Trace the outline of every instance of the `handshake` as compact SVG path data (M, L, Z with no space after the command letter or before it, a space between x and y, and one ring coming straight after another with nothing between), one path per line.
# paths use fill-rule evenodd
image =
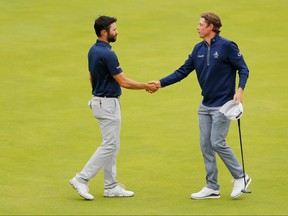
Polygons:
M160 88L161 88L161 84L159 80L158 81L152 80L153 81L149 81L147 84L146 88L145 88L147 92L151 93L151 94L155 92Z

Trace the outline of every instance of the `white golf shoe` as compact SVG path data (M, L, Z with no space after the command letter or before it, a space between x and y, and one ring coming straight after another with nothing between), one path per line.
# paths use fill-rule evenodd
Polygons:
M73 188L77 190L80 196L87 200L93 200L94 198L89 192L88 186L86 184L79 182L76 178L75 176L74 178L69 181L70 183L73 187Z
M220 192L219 190L215 190L208 188L205 186L202 190L196 193L193 193L191 196L192 199L199 199L197 200L201 199L214 198L220 198Z
M246 187L244 181L244 176L243 178L235 179L234 180L234 186L231 194L231 198L234 199L238 197L243 194L242 190L245 189L243 190L247 189L252 180L246 173L245 179L246 183Z
M125 190L125 189L118 185L117 186L111 189L105 189L104 191L104 195L102 196L107 197L132 197L134 194L134 192Z

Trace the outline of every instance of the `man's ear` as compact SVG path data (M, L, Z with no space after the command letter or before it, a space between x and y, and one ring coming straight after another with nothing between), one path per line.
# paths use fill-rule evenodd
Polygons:
M106 38L107 34L107 31L103 29L104 30L101 30L100 34L101 32L101 36L105 36Z
M214 26L215 25L211 24L207 27L212 31L214 27Z

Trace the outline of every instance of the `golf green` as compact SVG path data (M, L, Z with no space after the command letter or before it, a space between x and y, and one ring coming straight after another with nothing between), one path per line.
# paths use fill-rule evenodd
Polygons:
M284 215L288 214L286 195L288 191L287 153L288 149L287 98L287 41L288 31L286 27L288 4L287 0L224 0L220 1L204 0L84 0L0 0L0 80L1 84L0 99L0 148L1 160L0 215ZM201 98L201 92L194 72L181 82L160 90L152 95L143 90L124 90L121 99L122 116L121 147L117 161L118 180L135 193L133 198L103 198L103 171L89 182L90 193L95 197L95 201L84 201L67 182L82 168L101 142L101 136L98 124L87 105L91 92L88 75L87 52L96 39L93 27L94 21L99 15L117 16L118 38L112 45L126 76L139 81L157 80L171 73L184 62L196 43L201 41L196 30L200 14L206 11L212 11L220 15L223 25L220 35L237 43L250 69L250 74L244 96L244 114L241 120L242 134L246 171L253 180L249 188L253 193L243 195L235 201L229 197L233 186L232 177L218 157L219 181L221 188L221 198L213 200L192 200L189 195L200 190L205 184L205 170L199 144L199 133L197 112ZM240 149L237 122L233 120L227 140L240 161Z

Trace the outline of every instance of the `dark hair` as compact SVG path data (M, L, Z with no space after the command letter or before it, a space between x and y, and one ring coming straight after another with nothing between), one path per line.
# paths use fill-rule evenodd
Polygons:
M108 33L110 29L110 25L115 22L117 22L117 18L113 17L105 16L101 16L99 17L95 20L94 27L95 32L98 37L102 36L101 35L101 31L103 30L106 30Z
M222 25L221 21L219 17L219 16L214 13L210 12L206 12L201 14L201 18L204 18L206 23L208 24L208 27L211 23L213 26L213 30L214 32L219 34L220 33L220 29Z

